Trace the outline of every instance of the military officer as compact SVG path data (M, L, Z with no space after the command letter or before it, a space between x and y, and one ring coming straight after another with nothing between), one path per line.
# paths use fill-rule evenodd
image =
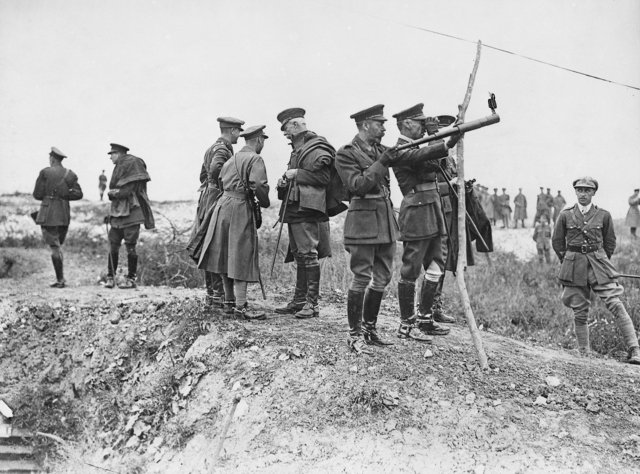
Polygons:
M319 258L331 256L329 226L329 217L327 213L327 187L330 181L335 155L335 150L326 139L307 129L305 118L305 110L301 108L290 108L278 113L277 117L285 137L291 141L292 150L287 170L284 176L278 183L278 193L280 200L288 199L284 215L281 221L288 224L289 250L296 262L296 284L292 301L283 307L276 308L276 312L282 314L295 313L296 318L305 319L319 316L318 300L320 281L320 271Z
M124 283L118 286L124 289L131 289L136 288L138 257L136 251L136 246L139 236L141 223L148 229L155 229L155 223L147 192L147 183L150 179L145 162L140 158L128 153L129 147L111 142L109 154L111 161L115 164L109 186L108 197L111 202L110 211L107 220L111 226L108 235L110 250L108 257L107 276L104 288L114 288L119 256L119 250L123 240L127 251L127 268L128 272Z
M497 219L502 217L502 208L501 199L498 193L498 188L493 188L494 193L491 196L491 200L493 207L493 216L492 224L496 226Z
M200 174L200 197L198 202L196 222L192 234L197 234L199 227L221 193L218 187L218 178L222 167L233 155L233 145L237 143L240 134L243 130L244 121L233 117L217 117L221 135L205 153ZM206 301L208 306L218 305L222 306L224 294L222 276L205 270Z
M499 200L501 208L501 217L503 224L502 228L509 228L509 223L511 216L510 195L506 193L506 188L502 188L502 194L499 196Z
M537 197L536 210L536 214L534 218L534 224L537 223L542 215L546 215L548 220L550 221L552 217L551 212L547 198L543 187L540 187L540 193Z
M384 289L390 281L396 240L399 236L399 229L394 214L389 191L389 167L397 153L380 143L385 133L383 110L384 105L379 104L351 115L359 131L351 142L341 148L336 155L335 166L347 191L350 202L344 226L344 246L350 254L350 268L354 276L348 294L347 310L349 326L348 346L356 353L371 354L365 344L389 345L377 332L376 324ZM419 160L437 157L438 147L425 147L403 153L402 160Z
M41 170L36 181L33 193L33 197L37 200L42 201L40 208L35 219L36 223L41 226L44 241L51 248L51 257L56 277L56 281L49 286L55 288L64 288L66 284L63 269L63 255L60 247L64 242L70 221L70 208L69 201L82 199L83 195L77 176L74 172L62 166L62 160L67 156L57 148L52 146L49 156L49 162L50 166Z
M525 226L524 221L527 217L527 201L526 197L522 192L522 188L519 188L519 192L514 198L514 228L517 228L518 221L521 221L522 227L523 229Z
M108 179L106 175L105 174L105 170L102 170L102 172L99 176L99 182L98 187L99 185L99 191L100 201L103 201L103 196L107 186Z
M613 314L628 351L629 363L640 364L640 351L633 323L620 298L624 291L623 287L617 282L617 272L610 260L616 245L613 221L609 212L594 205L592 199L598 189L598 182L590 177L583 177L573 181L578 203L570 208L561 211L555 226L552 239L552 246L562 263L558 278L563 287L562 300L565 305L573 310L575 326L574 327L580 353L585 354L589 352L589 339L588 312L591 305L590 290L598 295Z
M264 161L260 154L268 136L264 133L265 125L251 126L239 135L245 139L246 145L223 165L219 176L222 192L219 200L214 208L203 244L203 250L198 262L198 268L219 274L223 279L225 297L224 301L225 312L238 318L251 320L266 319L264 311L249 310L247 299L247 286L249 282L259 282L258 238L251 194L254 195L261 207L268 208L270 204L269 189Z
M438 190L437 173L440 169L440 163L447 164L448 150L456 144L452 139L446 144L441 140L423 149L430 152L431 161L419 160L404 160L405 151L399 152L397 160L391 165L403 195L399 216L400 239L403 243L401 278L398 283L398 297L400 308L400 325L396 335L401 338L422 341L431 341L430 335L447 335L450 329L440 326L432 320L432 306L439 283L445 268L445 260L442 250L442 238L447 235L446 223ZM402 145L422 137L427 131L422 102L394 115L401 135L396 145ZM415 283L422 269L426 270L420 294L418 314L414 308L415 292Z
M631 195L628 200L629 208L625 218L625 222L626 226L630 227L630 233L633 239L637 238L636 230L640 225L640 211L639 207L640 201L640 189L636 188Z
M557 197L556 195L553 199L553 224L556 221L559 214L564 208L566 204L566 202L565 198L561 195L561 191L559 189L557 192Z

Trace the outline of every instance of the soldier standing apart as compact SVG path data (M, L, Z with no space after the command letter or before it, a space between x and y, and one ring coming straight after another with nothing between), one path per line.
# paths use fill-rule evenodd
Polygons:
M285 137L291 141L292 150L288 167L283 179L278 181L278 194L280 199L284 200L290 187L285 213L281 221L288 224L289 250L296 262L296 282L293 299L286 306L275 309L276 313L285 314L295 313L296 318L305 319L319 316L318 300L320 281L320 271L319 258L330 256L329 219L327 212L327 186L330 180L335 154L335 149L322 137L306 129L305 110L301 108L290 108L281 112L277 117Z
M493 209L493 214L492 225L496 225L497 219L502 217L502 212L501 197L497 194L498 188L493 188L494 193L491 196L491 201Z
M525 224L524 221L527 217L527 212L526 210L527 206L527 202L526 198L522 192L522 188L519 188L519 192L514 198L514 227L517 228L517 224L520 219L523 228L525 228Z
M630 206L625 219L625 223L630 229L630 233L633 238L637 238L636 230L640 225L640 212L639 208L640 200L640 189L634 189L634 193L629 197L628 202Z
M100 201L103 201L103 196L107 186L107 182L108 180L106 175L105 174L105 170L102 170L102 172L99 176L99 183L98 185L99 189Z
M269 189L264 161L260 155L267 137L264 133L265 125L250 127L239 135L246 140L245 146L222 166L219 178L222 188L222 194L213 211L203 244L203 250L198 263L198 268L222 275L225 296L224 305L226 314L232 314L237 318L252 320L267 318L264 312L248 310L247 291L248 282L260 282L257 229L253 208L253 195L261 207L268 208L270 204L269 197Z
M558 194L553 199L553 223L555 224L559 215L559 214L564 208L566 204L566 201L562 195L560 190L558 190Z
M111 202L110 213L107 220L111 225L108 235L110 250L108 257L107 277L104 288L114 288L119 256L119 250L123 239L127 252L127 265L128 271L125 282L118 287L125 289L131 289L136 288L136 281L138 261L136 246L139 236L141 223L148 229L155 229L155 224L147 192L147 183L150 179L145 162L141 158L128 154L129 148L115 143L110 143L111 148L108 153L115 166L110 180L108 196Z
M585 354L589 352L589 339L588 312L591 305L590 290L601 298L610 312L614 314L616 322L627 348L629 363L640 364L640 351L633 323L620 298L624 291L623 287L616 282L617 271L610 260L616 245L616 240L612 218L609 212L599 208L591 202L598 188L598 182L590 177L583 177L572 182L579 203L561 212L555 226L552 241L553 248L562 263L559 274L559 281L564 286L562 297L563 304L574 311L575 331L580 353Z
M510 204L510 196L506 192L506 188L502 188L502 195L500 196L501 212L501 216L503 224L502 228L509 228L509 222L511 218L511 214L512 210Z
M448 149L454 147L456 140L450 139L446 146L443 140L421 149L417 148L399 152L397 158L392 164L394 172L403 196L399 216L400 239L403 243L401 278L398 283L398 297L400 308L400 324L397 334L399 338L428 342L432 340L431 335L446 335L450 330L435 323L432 316L432 308L436 292L445 269L445 258L442 251L442 238L447 235L446 223L438 190L437 173L440 169L439 162L448 158ZM401 145L423 137L427 130L425 122L428 118L423 115L423 104L418 104L394 115L400 134L397 145ZM419 307L417 314L414 307L416 279L420 276L421 268L426 270L420 294ZM417 154L418 150L425 154Z
M239 119L231 117L218 117L221 135L205 153L200 175L201 191L197 209L196 225L194 229L194 235L221 193L218 184L218 179L222 167L233 155L233 146L237 142L245 122ZM222 277L218 274L205 270L206 304L210 306L223 304L224 292Z
M543 256L548 265L550 262L551 236L551 228L548 223L547 217L543 215L540 219L539 223L536 224L533 235L533 239L536 243L536 247L538 255L538 259L539 263L543 264Z
M56 277L56 281L49 286L55 288L64 288L66 284L63 271L63 255L60 247L64 242L70 221L70 208L69 201L82 199L83 195L77 176L74 172L62 166L62 160L67 157L57 147L52 147L49 156L49 162L50 166L41 170L36 181L32 197L42 202L35 221L41 227L44 240L51 250L51 257Z

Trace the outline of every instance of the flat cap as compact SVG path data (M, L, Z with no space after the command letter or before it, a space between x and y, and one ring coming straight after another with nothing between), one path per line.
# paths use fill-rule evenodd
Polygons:
M355 113L350 116L350 118L355 120L356 123L360 123L366 120L386 121L387 119L383 116L383 112L384 104L378 104L363 110Z
M55 147L51 147L50 155L56 156L57 157L61 159L63 159L67 157L64 153L57 148Z
M576 188L580 187L585 188L592 188L596 190L598 189L598 184L597 180L591 177L587 176L576 179L576 180L573 181L573 187Z
M239 135L246 140L249 140L261 136L265 139L269 137L262 131L266 128L266 125L258 125L249 127Z
M456 117L449 115L439 115L437 117L440 129L451 125L456 121Z
M232 117L218 117L217 120L220 124L220 127L227 128L238 128L242 131L243 131L242 126L245 122L242 120Z
M418 121L426 120L428 118L423 114L423 110L424 104L420 103L409 108L395 114L391 116L397 120L397 121L401 121L406 119L410 119Z
M129 148L125 146L115 143L110 143L111 150L107 153L110 154L120 152L127 153L129 150Z
M277 119L281 124L281 130L284 130L285 125L291 120L295 118L304 118L306 111L301 108L289 108L284 110L277 115Z

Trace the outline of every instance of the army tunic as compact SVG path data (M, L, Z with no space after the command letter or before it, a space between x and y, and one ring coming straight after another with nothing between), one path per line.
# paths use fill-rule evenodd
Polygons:
M639 207L640 201L640 197L639 193L635 193L629 197L628 202L629 206L630 206L625 218L625 225L631 228L635 228L640 227L640 212Z
M200 175L201 191L197 209L197 225L201 224L207 212L221 193L218 186L218 180L222 167L233 155L233 147L230 141L221 136L216 141L205 153Z
M251 204L248 200L242 181L253 191L261 207L268 208L270 204L266 170L263 159L249 147L245 146L222 166L219 179L223 191L213 211L203 243L203 250L198 261L198 268L220 274L225 274L231 279L252 282L259 281L258 239Z
M527 202L526 198L523 193L518 193L514 198L514 213L513 217L514 221L527 219L527 212L526 208L527 206Z
M591 268L599 285L615 283L617 272L609 259L615 250L616 240L611 215L607 211L592 205L589 211L584 216L576 203L573 207L561 211L555 226L552 239L552 245L562 264L558 277L561 284L567 287L583 287L588 285L588 270Z

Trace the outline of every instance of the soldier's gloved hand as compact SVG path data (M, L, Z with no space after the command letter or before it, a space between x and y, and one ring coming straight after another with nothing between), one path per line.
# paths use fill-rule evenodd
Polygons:
M108 215L104 217L103 222L105 224L109 224L110 220L110 215Z
M280 178L279 177L277 184L277 188L285 188L288 186L288 182L286 179Z
M290 180L295 179L295 178L297 174L297 169L290 169L285 172L284 177L288 180Z
M384 166L388 166L392 163L397 159L397 152L394 148L390 148L383 153L379 160Z
M108 196L109 200L112 200L116 198L118 193L118 190L116 189L112 189L108 191Z
M459 140L463 138L464 134L459 133L450 137L448 141L446 143L447 148L451 149L452 148L457 144Z

